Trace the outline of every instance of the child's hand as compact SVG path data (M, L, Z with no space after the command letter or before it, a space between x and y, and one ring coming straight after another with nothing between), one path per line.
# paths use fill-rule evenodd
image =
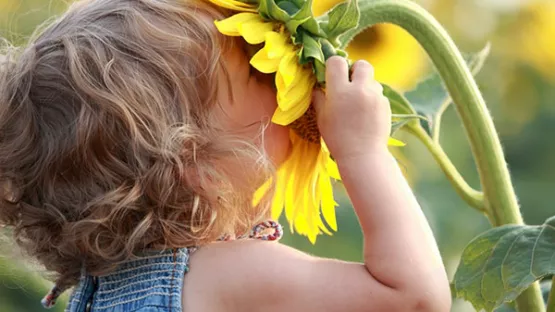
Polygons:
M353 65L351 77L349 77L349 69L346 59L334 55L326 63L326 95L320 90L315 91L313 104L317 113L318 124L320 131L334 158L339 159L348 158L386 150L391 126L391 113L388 99L383 96L383 88L373 77L373 68L367 61L358 61Z

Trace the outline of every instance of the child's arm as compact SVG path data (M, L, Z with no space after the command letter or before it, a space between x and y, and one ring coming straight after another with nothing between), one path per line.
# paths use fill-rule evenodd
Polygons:
M387 311L423 311L446 312L450 310L451 299L448 282L433 236L420 208L394 160L387 151L387 140L390 129L390 110L378 84L372 78L371 65L357 61L350 82L346 62L340 58L331 58L327 64L327 96L317 93L315 101L320 130L339 166L343 181L359 218L364 234L364 264L359 264L312 257L283 245L257 241L220 243L200 249L192 258L191 270L185 279L184 296L184 311Z
M440 256L434 238L420 207L394 159L387 150L386 142L390 132L390 110L387 99L382 96L383 89L380 84L373 80L373 68L366 62L355 62L350 83L348 78L346 62L340 58L333 58L328 63L329 72L335 73L328 76L328 102L321 98L316 101L320 127L323 135L338 164L342 179L360 221L364 235L364 260L371 275L382 284L407 294L418 289L430 289L436 295L440 295L437 291L447 292L447 280Z

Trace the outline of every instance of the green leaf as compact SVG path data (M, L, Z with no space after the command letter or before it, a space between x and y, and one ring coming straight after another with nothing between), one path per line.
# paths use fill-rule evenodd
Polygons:
M261 0L258 10L262 17L266 19L273 20L281 21L285 23L289 21L291 17L285 10L281 8L276 4L275 0Z
M416 115L416 113L406 98L398 92L386 84L382 84L383 88L383 95L387 97L390 103L391 110L393 117L391 128L391 135L392 135L403 127L407 125L411 122L416 123L421 116Z
M295 3L287 1L281 1L277 3L277 6L283 10L290 16L292 16L296 14L300 11L300 7L295 4Z
M309 34L303 33L302 36L302 44L303 48L302 57L306 60L314 59L319 61L323 64L325 62L324 55L320 43L313 38Z
M292 36L296 36L297 34L297 30L299 27L301 25L306 22L311 18L309 17L308 17L304 19L292 19L289 21L285 23L287 29L291 34Z
M383 88L383 95L387 97L390 103L392 114L407 114L412 115L417 113L412 107L409 101L401 94L386 84L382 84Z
M322 22L322 26L327 35L328 40L337 47L341 44L336 40L347 31L357 27L360 16L357 0L347 0L349 1L338 4L327 13L327 22Z
M315 18L311 17L301 25L303 27L302 28L315 35L324 37L326 35Z
M279 0L282 1L289 1L293 3L298 7L302 7L305 3L309 2L313 2L310 0L311 1L299 0Z
M323 86L325 83L325 64L317 60L315 60L314 63L314 70L318 83L319 83Z
M464 251L458 268L454 278L454 289L457 297L461 297L471 302L477 310L484 309L489 312L503 304L514 300L534 282L547 275L555 274L555 217L551 217L542 226L514 225L508 225L492 229L482 234L469 243Z
M337 51L336 50L333 46L327 39L323 38L319 38L319 42L322 48L322 50L325 60L326 60L331 57L337 55Z
M310 19L313 19L312 6L312 0L307 0L302 3L299 10L293 15L289 21L285 23L286 27L290 33L294 36L297 34L297 28L301 25L305 23Z
M412 121L415 121L422 118L421 116L412 114L413 115L397 114L396 114L392 116L391 130L390 133L391 136L397 132L400 129Z
M442 113L441 108L444 103L450 101L450 97L448 92L444 85L442 80L438 73L435 72L417 85L416 88L404 94L415 110L423 116L427 117L428 122L423 123L424 128L431 134L433 126L433 122L436 118L438 113ZM471 71L475 75L479 72L488 56L490 51L490 46L489 44L483 49L476 53L463 54L464 57Z

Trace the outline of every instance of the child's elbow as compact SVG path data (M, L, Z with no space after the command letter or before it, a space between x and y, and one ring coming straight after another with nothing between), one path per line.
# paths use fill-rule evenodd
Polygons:
M433 287L433 289L421 289L414 293L410 295L406 302L407 303L406 308L406 312L450 312L452 303L452 298L449 287Z

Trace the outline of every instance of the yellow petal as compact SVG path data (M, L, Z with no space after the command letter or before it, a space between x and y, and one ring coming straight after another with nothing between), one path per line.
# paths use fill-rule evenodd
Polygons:
M340 174L339 171L337 164L331 157L331 155L327 146L322 137L320 141L321 143L322 154L323 152L326 158L325 163L326 173L331 177L336 180L341 180Z
M276 195L272 209L272 215L274 219L278 219L284 209L286 218L292 231L305 236L313 243L317 240L317 236L323 233L331 235L331 230L337 230L337 222L335 212L336 203L333 197L333 189L330 177L327 173L327 163L329 159L329 152L326 147L302 139L291 130L290 136L293 147L290 156L280 167L278 171L278 181L276 185ZM279 190L285 190L279 194Z
M321 173L319 177L318 186L321 192L321 206L323 216L327 224L335 231L337 231L337 222L335 213L335 209L336 203L334 199L333 192L333 188L329 176Z
M293 50L293 46L290 44L288 44L288 38L285 34L271 31L273 32L267 32L265 36L265 44L264 49L266 49L267 53L270 58L281 58L286 51Z
M278 107L272 118L272 122L281 125L288 125L303 115L307 110L310 105L312 96L312 90L315 82L313 77L301 77L299 81L285 94L280 88L279 82L277 85L278 89ZM276 81L279 79L276 76Z
M258 22L262 23L262 19L259 14L253 13L239 13L220 21L214 21L215 25L219 32L225 35L230 36L241 36L239 30L239 26L244 23L251 22Z
M303 74L308 75L312 74L311 72L303 71L301 66L299 62L297 54L294 52L290 52L283 56L279 66L278 72L283 78L284 87L289 87L293 82L296 77L299 78L299 75Z
M278 104L281 109L285 111L290 109L294 106L299 105L298 103L304 101L308 98L309 104L311 100L312 95L312 91L314 84L314 80L309 76L304 76L300 75L295 77L292 84L288 87L283 88L280 82L276 85L277 87ZM281 76L282 76L280 71L278 71L277 76ZM280 78L281 81L285 78ZM277 77L276 78L276 82L278 82Z
M312 183L314 202L317 204L313 212L315 215L315 231L325 233L323 234L332 235L332 232L328 228L320 216L320 206L323 212L323 197L322 197L324 189L321 188L319 184L319 180L324 177L321 175L324 174L325 176L325 168L321 162L322 158L322 153L320 153L319 159L317 166L317 168L314 173ZM327 178L329 182L329 177L327 177Z
M327 174L331 177L336 180L341 180L341 178L337 164L334 160L329 157L326 163L326 166Z
M280 60L279 58L270 58L267 53L266 49L261 49L250 59L250 64L260 72L268 74L273 73L277 71L279 66Z
M259 205L262 199L268 192L272 184L272 180L270 179L269 179L255 191L252 201L252 205L255 206Z
M273 27L273 23L267 22L263 22L259 20L257 21L249 21L238 25L238 31L248 44L259 44L265 41L266 35L267 33L272 32Z
M388 145L391 146L404 146L407 145L403 142L396 139L390 137L388 140Z
M290 124L296 120L304 114L308 108L310 104L310 98L304 101L292 108L286 111L281 110L278 106L272 118L272 122L276 124L285 126Z
M273 220L278 220L282 213L283 213L285 201L285 189L286 183L285 176L283 171L278 171L277 176L276 189L273 200L271 208L271 215Z
M237 11L248 12L253 12L253 13L257 12L257 8L254 4L250 4L234 0L208 0L212 3L218 6L229 9Z
M328 235L333 235L333 234L326 226L323 222L322 219L319 219L318 223L318 227L321 232Z

